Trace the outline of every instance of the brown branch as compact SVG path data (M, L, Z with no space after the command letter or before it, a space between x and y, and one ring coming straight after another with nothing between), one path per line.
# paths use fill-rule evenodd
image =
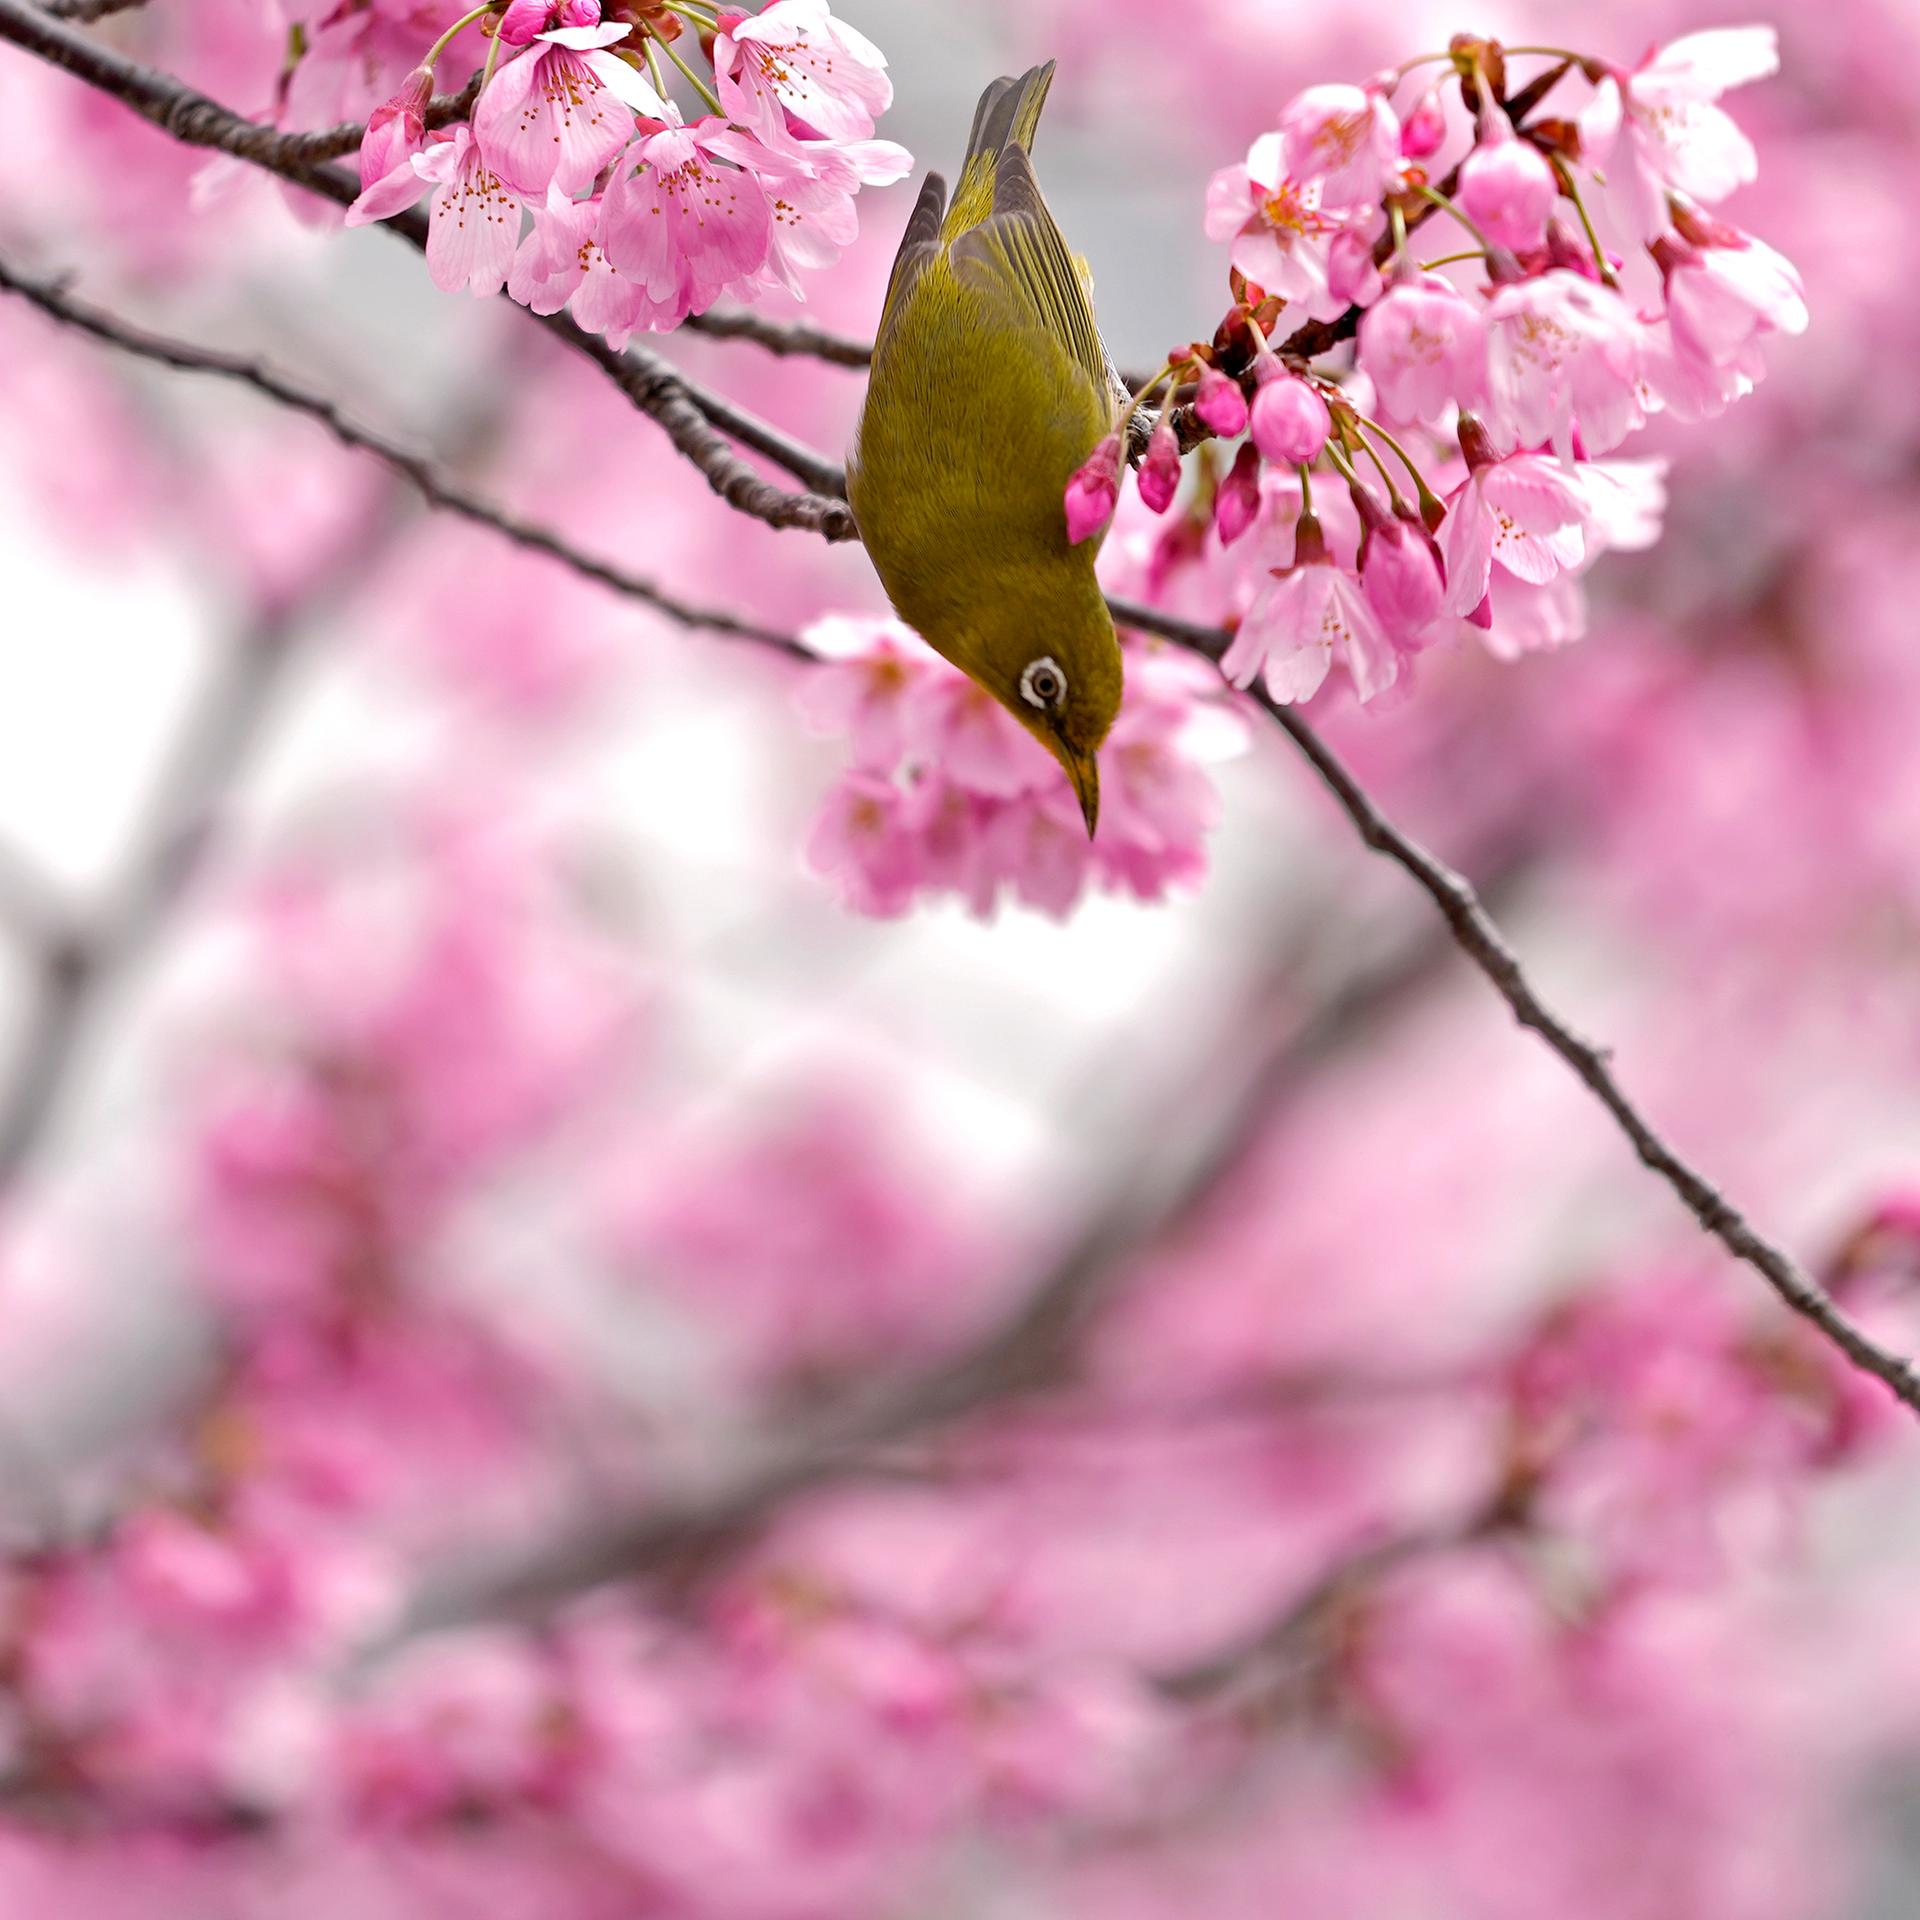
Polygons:
M262 363L151 332L71 297L58 280L23 275L0 257L0 291L14 293L57 322L133 356L186 372L220 378L246 387L321 424L343 446L372 454L417 490L430 505L487 528L518 545L546 555L625 596L648 605L683 626L752 641L809 662L816 657L796 639L727 612L686 603L651 581L583 552L550 530L512 513L446 477L433 463L350 419L333 401L295 384Z
M872 342L839 335L804 321L779 322L746 309L717 309L687 318L685 327L713 338L746 340L779 357L807 357L836 366L864 371L871 362Z
M604 369L629 399L666 431L670 440L728 504L773 526L802 528L836 541L855 537L853 518L843 499L829 497L841 487L839 468L750 413L699 386L658 355L634 345L621 354L562 314L538 317L550 333ZM356 177L301 155L300 137L255 124L166 74L138 65L18 0L0 0L0 41L10 41L126 104L174 139L245 160L345 207L358 196ZM796 495L772 485L734 454L725 435L787 469L810 490ZM385 223L418 247L425 244L426 222L417 212Z
M510 1561L447 1576L422 1592L396 1633L402 1639L474 1618L540 1612L587 1588L627 1577L675 1584L697 1580L748 1547L796 1497L886 1471L889 1451L947 1428L984 1409L1013 1403L1069 1381L1089 1325L1110 1308L1146 1254L1180 1235L1242 1170L1279 1108L1337 1052L1425 984L1447 947L1438 937L1347 977L1305 1021L1285 1018L1302 959L1296 942L1276 954L1249 1003L1225 1019L1178 1097L1154 1104L1161 1117L1206 1104L1204 1121L1148 1128L1069 1246L1011 1313L956 1353L892 1380L858 1387L800 1424L751 1445L731 1471L625 1516L596 1513L581 1527ZM1317 914L1310 938L1326 936Z
M1502 996L1519 1024L1538 1033L1612 1116L1642 1162L1672 1189L1703 1229L1764 1278L1786 1306L1813 1324L1855 1364L1884 1382L1904 1404L1920 1413L1920 1376L1910 1361L1881 1346L1847 1315L1807 1269L1757 1230L1739 1209L1664 1140L1622 1088L1612 1070L1610 1053L1582 1036L1549 1006L1529 981L1521 962L1468 881L1393 824L1310 725L1295 711L1257 689L1251 695L1311 763L1368 848L1402 868L1431 899L1456 942ZM1124 624L1164 636L1218 663L1232 636L1133 603L1112 600L1114 616Z
M366 121L356 121L311 131L282 133L281 150L288 159L301 163L314 163L340 159L358 152L366 133ZM463 87L452 93L436 94L429 100L424 113L424 124L433 129L466 119L478 100L484 73L476 72Z
M42 11L57 19L84 24L143 6L147 0L37 0Z

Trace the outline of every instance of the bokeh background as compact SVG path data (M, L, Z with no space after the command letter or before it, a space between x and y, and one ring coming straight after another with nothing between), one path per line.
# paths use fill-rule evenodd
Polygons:
M795 717L795 667L670 625L543 560L431 515L387 473L249 394L131 364L0 301L0 1911L160 1915L1247 1916L1282 1911L1430 1920L1893 1920L1920 1900L1915 1436L1718 1252L1453 950L1403 876L1370 857L1271 729L1212 771L1223 800L1205 884L1166 903L861 918L803 858L841 750ZM1727 211L1800 264L1815 319L1725 420L1657 436L1674 463L1665 540L1599 568L1589 637L1509 667L1462 650L1388 714L1327 710L1325 727L1399 818L1481 883L1536 973L1677 1141L1892 1337L1904 1337L1920 1227L1920 288L1905 230L1920 133L1920 11L1908 0L1844 0L1782 14L1783 74L1735 98L1763 172ZM881 605L863 555L731 516L608 386L496 303L442 297L389 235L308 225L271 180L175 147L107 101L0 48L0 255L162 329L263 355L591 550L784 627ZM1307 83L1363 77L1469 28L1631 60L1656 39L1755 16L1713 2L1310 9L1201 0L842 0L892 62L890 137L949 169L988 78L1058 57L1039 169L1122 364L1148 364L1219 317L1225 263L1199 226L1205 184ZM288 19L262 0L154 0L89 30L251 112L272 100ZM679 335L668 354L817 446L844 445L860 375ZM866 334L914 186L863 194L861 243L814 285L813 318Z

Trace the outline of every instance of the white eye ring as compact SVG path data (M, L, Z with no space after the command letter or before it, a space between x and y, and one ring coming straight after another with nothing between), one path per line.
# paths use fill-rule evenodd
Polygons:
M1052 656L1042 656L1029 663L1022 673L1019 684L1021 696L1030 705L1043 711L1055 710L1064 699L1067 689L1066 676Z

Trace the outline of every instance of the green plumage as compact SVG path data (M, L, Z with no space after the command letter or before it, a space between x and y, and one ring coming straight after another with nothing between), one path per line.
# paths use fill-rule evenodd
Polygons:
M1113 424L1121 392L1099 338L1084 265L1071 255L1039 192L1028 152L1053 74L1052 63L991 86L981 100L959 186L949 207L939 175L928 176L896 260L878 331L869 391L848 469L850 500L876 569L898 612L938 650L998 698L1080 779L1117 711L1122 684L1119 648L1094 577L1094 543L1068 545L1062 501L1067 481ZM1042 656L1059 663L1068 689L1057 713L1039 712L1020 695L1021 674Z

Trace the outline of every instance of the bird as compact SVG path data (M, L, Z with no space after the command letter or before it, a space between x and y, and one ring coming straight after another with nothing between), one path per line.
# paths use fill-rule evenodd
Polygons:
M980 98L952 204L940 173L927 175L891 271L873 351L869 385L847 462L848 497L860 534L895 611L938 652L993 697L1059 761L1075 791L1090 838L1098 827L1099 755L1124 691L1121 647L1094 573L1096 541L1069 542L1062 499L1069 479L1114 427L1127 396L1098 332L1087 266L1069 251L1035 178L1030 147L1054 74L1053 61L993 82Z

